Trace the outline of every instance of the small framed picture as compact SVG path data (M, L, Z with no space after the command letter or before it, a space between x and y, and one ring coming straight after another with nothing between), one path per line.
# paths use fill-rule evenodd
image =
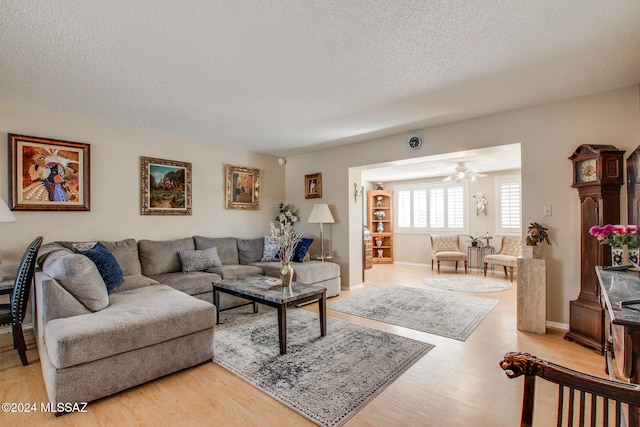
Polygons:
M230 209L259 210L260 179L260 170L252 168L226 165L226 199L225 208Z
M305 175L305 199L314 198L322 198L322 173L316 173L314 174Z
M10 190L10 204L12 210L55 211L90 211L90 144L12 134L8 134L9 146Z
M146 157L141 157L141 215L192 215L192 164L190 163Z

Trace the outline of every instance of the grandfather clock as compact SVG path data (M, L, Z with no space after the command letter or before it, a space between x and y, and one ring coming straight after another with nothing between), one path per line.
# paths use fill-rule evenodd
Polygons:
M595 349L598 353L604 353L604 310L599 301L600 293L598 281L595 269L595 265L608 265L612 262L609 246L599 244L596 238L589 234L589 229L595 225L616 224L620 223L620 189L623 183L622 161L624 152L611 145L594 145L586 144L578 147L569 158L573 163L573 187L578 190L581 208L580 210L581 218L580 232L581 236L581 285L579 297L570 303L570 330L565 334L564 338Z

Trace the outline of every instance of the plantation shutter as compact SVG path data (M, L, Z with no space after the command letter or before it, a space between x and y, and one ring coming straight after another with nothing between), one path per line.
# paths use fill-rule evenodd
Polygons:
M396 216L399 227L411 227L411 190L401 190L396 192L396 198L397 214Z
M520 210L521 210L520 201L520 186L519 182L513 181L507 181L500 183L499 191L500 201L500 224L502 229L509 229L513 230L520 229L521 225Z
M413 227L418 228L427 228L427 189L422 189L420 190L415 190L413 193L413 202L414 206L413 211Z
M429 224L431 228L444 228L445 224L445 213L444 192L444 188L433 188L429 190Z
M447 206L448 222L447 224L448 228L458 228L462 229L464 225L464 210L463 187L450 187L447 192L448 194L448 201Z

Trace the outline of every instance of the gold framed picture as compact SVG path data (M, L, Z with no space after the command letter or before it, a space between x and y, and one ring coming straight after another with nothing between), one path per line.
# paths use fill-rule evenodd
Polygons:
M8 134L9 144L10 192L10 204L12 210L53 211L90 211L90 144L21 135Z
M141 157L141 215L192 215L192 164L190 163L146 157Z
M260 179L260 170L252 168L228 165L226 165L226 199L225 208L230 209L259 210Z
M322 173L316 173L314 174L305 175L305 199L314 198L322 198Z

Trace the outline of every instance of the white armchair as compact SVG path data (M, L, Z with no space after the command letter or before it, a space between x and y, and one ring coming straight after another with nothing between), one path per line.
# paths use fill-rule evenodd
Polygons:
M432 271L434 267L434 258L437 262L438 275L440 272L440 265L441 261L450 261L455 262L455 269L457 270L459 261L463 261L465 273L466 274L468 270L468 260L467 253L461 252L459 246L459 239L457 235L431 235L431 244L433 253L432 260Z
M513 236L504 236L502 239L502 244L499 252L495 254L485 255L484 258L484 276L486 276L488 267L490 265L498 265L503 266L505 275L507 275L507 266L509 270L510 281L513 282L513 274L514 270L517 265L517 257L522 255L522 238Z

